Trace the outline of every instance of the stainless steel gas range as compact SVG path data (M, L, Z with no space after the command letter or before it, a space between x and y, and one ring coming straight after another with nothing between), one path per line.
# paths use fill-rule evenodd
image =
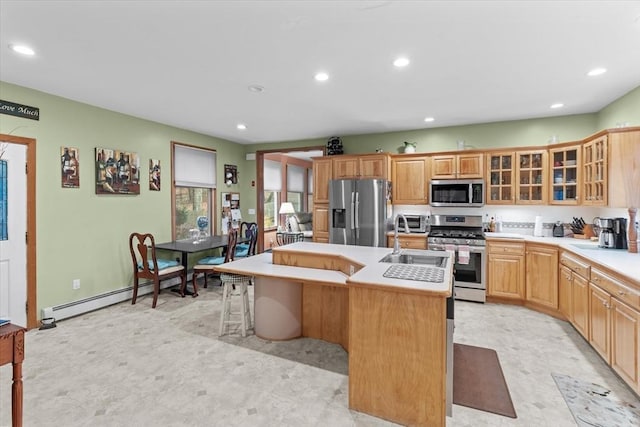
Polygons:
M486 262L485 249L486 241L483 233L482 216L448 215L431 215L430 220L430 230L428 236L428 250L449 250L455 252L454 281L454 299L482 302L486 302Z

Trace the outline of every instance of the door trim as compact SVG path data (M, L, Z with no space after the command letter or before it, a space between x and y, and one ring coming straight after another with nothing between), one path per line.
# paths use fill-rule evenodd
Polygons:
M36 241L37 241L36 230L36 139L9 135L5 134L0 134L0 141L23 145L26 145L27 150L26 154L27 170L27 224L28 240L26 246L26 268L27 304L28 308L27 313L27 328L30 329L37 327L37 284L36 280L37 276Z

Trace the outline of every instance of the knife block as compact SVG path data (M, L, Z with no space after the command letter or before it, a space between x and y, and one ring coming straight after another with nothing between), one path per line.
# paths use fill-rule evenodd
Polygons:
M583 229L583 234L574 234L574 238L583 239L590 239L591 237L595 237L595 234L593 230L593 226L590 224L586 224Z

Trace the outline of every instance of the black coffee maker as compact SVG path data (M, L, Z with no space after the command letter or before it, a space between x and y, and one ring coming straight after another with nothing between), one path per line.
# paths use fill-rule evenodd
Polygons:
M613 233L614 249L628 249L627 240L627 218L613 218Z

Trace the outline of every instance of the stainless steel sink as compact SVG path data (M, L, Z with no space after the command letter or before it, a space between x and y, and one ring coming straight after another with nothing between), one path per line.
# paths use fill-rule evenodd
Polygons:
M582 249L586 249L597 250L601 249L600 247L594 244L591 245L587 244L575 244L571 243L570 245L577 248Z
M402 251L398 254L390 253L383 258L378 262L401 264L411 264L428 265L442 268L446 268L448 257L427 255L419 251Z

